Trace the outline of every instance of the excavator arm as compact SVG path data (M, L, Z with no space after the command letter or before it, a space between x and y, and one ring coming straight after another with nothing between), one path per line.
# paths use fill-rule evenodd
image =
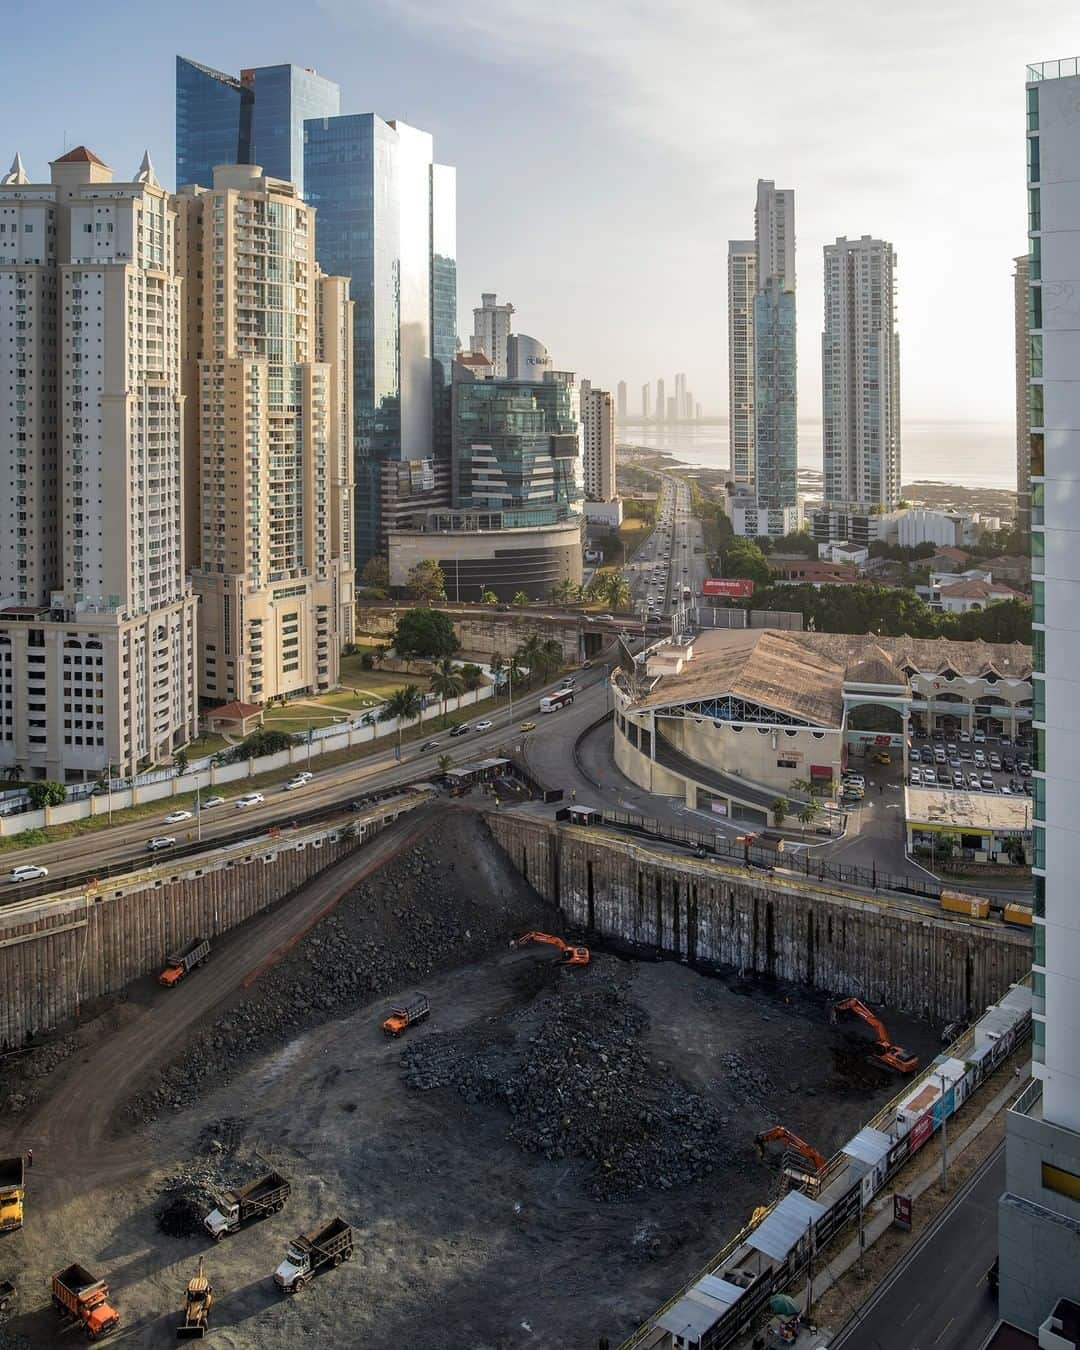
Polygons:
M812 1146L781 1124L759 1133L755 1138L760 1157L764 1157L768 1143L779 1141L798 1152L810 1162L817 1172L823 1171L827 1165L825 1157Z
M884 1025L868 1007L857 998L850 997L836 1003L836 1013L850 1012L859 1017L870 1026L877 1040L887 1044L889 1040L888 1033Z
M902 1047L892 1043L886 1028L865 1004L856 998L850 997L836 1003L834 1010L836 1014L850 1012L859 1017L871 1027L876 1043L874 1059L882 1065L903 1074L912 1073L918 1066L919 1061L917 1057Z
M538 931L531 931L514 940L511 945L516 948L532 942L537 942L555 946L561 953L561 964L576 965L588 965L590 960L589 948L568 944L558 936Z

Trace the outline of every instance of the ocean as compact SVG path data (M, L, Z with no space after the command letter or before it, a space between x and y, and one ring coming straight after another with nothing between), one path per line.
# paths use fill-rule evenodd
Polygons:
M902 482L930 481L979 488L1016 490L1015 430L1012 424L947 421L906 421L902 430ZM730 466L727 425L684 425L669 429L628 425L617 430L619 444L637 444L667 451L684 463L722 470ZM821 471L821 423L800 423L799 469Z

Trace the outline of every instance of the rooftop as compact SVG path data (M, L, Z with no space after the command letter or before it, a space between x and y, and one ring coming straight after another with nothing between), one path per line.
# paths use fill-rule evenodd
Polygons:
M1027 66L1027 82L1031 83L1053 79L1074 77L1080 74L1080 57L1074 57L1054 60L1033 64Z
M1022 598L1019 592L1005 583L975 579L964 581L959 581L939 587L939 594L942 598L984 600L1015 597Z
M1004 678L1028 679L1031 672L1031 649L1024 645L889 636L812 633L772 629L712 630L697 635L690 647L659 647L650 658L650 672L658 677L637 701L640 707L667 706L727 695L763 705L823 726L839 727L843 714L844 682L893 688L907 686L912 673L977 678L991 671Z
M906 791L906 815L910 825L935 827L941 830L952 829L971 833L1008 832L1022 833L1031 831L1032 803L1025 795L1009 796L992 793L967 792L909 787Z
M53 163L88 163L106 167L105 163L85 146L80 145L58 159Z

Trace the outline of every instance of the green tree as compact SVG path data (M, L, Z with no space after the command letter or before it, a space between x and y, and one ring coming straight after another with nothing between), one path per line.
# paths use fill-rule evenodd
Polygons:
M450 698L458 698L462 693L465 686L460 667L456 666L449 657L443 657L438 662L431 676L430 689L441 699L443 723L446 724L447 703Z
M28 787L28 793L31 809L41 809L48 806L56 806L64 803L67 796L67 789L64 784L50 780L41 780L31 782Z
M781 829L790 811L790 804L787 798L781 796L774 799L770 805L770 811L772 815L775 827Z
M817 544L809 530L804 527L803 529L786 535L772 542L772 551L781 555L793 554L802 556L808 559L816 559L818 555Z
M599 599L613 611L617 611L629 608L631 601L631 591L627 579L621 571L598 573L595 582Z
M722 572L725 577L754 580L755 584L768 585L771 580L772 573L762 549L754 541L742 538L732 538L721 554L721 562Z
M177 776L182 776L187 773L189 766L189 759L185 749L180 749L174 754L172 762L175 772Z
M453 766L454 763L453 756L448 753L444 753L438 756L437 765L440 774L445 776Z
M1020 836L1009 836L1003 842L1003 851L1011 863L1015 866L1023 866L1026 862L1026 853L1024 844Z
M809 828L813 823L817 815L817 804L812 800L807 800L799 810L797 817L801 825L805 828Z
M419 717L423 709L423 698L417 686L410 684L394 689L388 697L379 715L381 721L397 720L398 754L400 759L403 731L405 722Z
M382 593L386 592L390 585L390 577L388 561L380 556L373 556L365 564L360 573L360 580L364 588Z
M481 687L484 682L483 672L480 666L474 663L466 663L459 667L465 690L471 692Z
M398 656L407 662L414 660L437 660L454 655L460 647L451 618L443 611L420 608L405 611L398 620L393 637L393 646Z
M261 727L253 731L232 753L236 760L250 759L278 753L299 742L298 737L266 727Z
M543 640L534 633L516 650L514 657L515 665L519 665L527 668L528 672L527 678L530 688L535 676L541 673L543 658L542 654Z
M547 639L541 645L539 655L540 668L544 678L548 678L558 670L563 665L563 652L561 644L556 639Z
M529 603L529 597L525 592L519 590L513 595L512 604L517 607L526 607Z
M445 576L439 562L426 558L417 563L408 573L406 586L410 596L423 604L431 604L437 601L444 601L446 596Z
M497 594L489 589L483 591L480 603L489 606L494 606L499 603Z

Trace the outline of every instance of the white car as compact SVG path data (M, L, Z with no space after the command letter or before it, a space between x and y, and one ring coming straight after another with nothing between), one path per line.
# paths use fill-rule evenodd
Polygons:
M303 775L297 775L290 779L284 786L284 790L288 791L306 787L310 779Z
M225 804L225 798L221 796L213 796L200 799L200 809L204 810L223 805Z
M167 815L164 823L169 824L176 824L191 819L193 814L191 811L182 809L171 812Z
M147 844L148 851L157 851L169 848L175 846L177 841L174 836L155 836L150 839Z
M48 869L40 865L21 865L13 868L8 875L7 879L8 883L21 883L44 878L48 876Z
M263 804L265 799L261 793L251 792L238 797L235 804L237 808L243 808Z
M476 722L474 729L478 732L482 732L491 729L493 725L493 721L487 719Z

